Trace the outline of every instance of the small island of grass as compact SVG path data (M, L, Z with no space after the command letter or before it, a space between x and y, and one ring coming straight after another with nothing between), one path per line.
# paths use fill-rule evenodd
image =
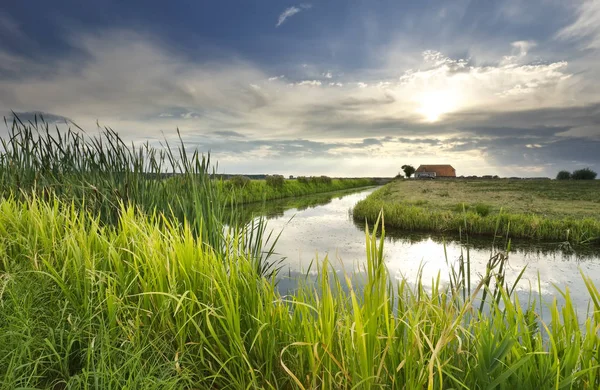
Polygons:
M597 240L600 235L600 180L576 181L509 179L438 179L434 180L397 180L384 186L356 205L353 211L354 219L375 221L382 208L385 216L385 226L414 231L449 232L455 233L459 231L482 235L507 235L511 237L568 241L579 243Z

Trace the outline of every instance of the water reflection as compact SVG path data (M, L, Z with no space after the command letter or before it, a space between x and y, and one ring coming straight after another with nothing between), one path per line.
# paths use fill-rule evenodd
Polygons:
M371 189L347 194L329 194L315 197L311 200L297 199L292 202L284 201L262 204L262 211L269 217L268 228L281 233L276 249L279 255L286 257L281 275L302 275L309 270L314 271L314 259L328 255L332 266L336 272L352 272L364 266L365 257L365 235L363 225L354 222L349 212L354 205L375 189ZM442 282L448 282L449 268L456 264L461 255L469 255L474 282L485 270L486 264L492 251L504 249L506 242L501 239L494 240L487 238L469 238L468 242L455 236L411 233L387 229L384 252L386 264L392 277L405 278L410 282L416 281L418 273L422 271L423 283L428 284L439 276ZM591 278L600 287L600 256L599 247L571 248L558 243L542 243L523 240L512 240L506 279L514 281L523 268L528 267L517 289L519 293L525 294L532 290L537 291L539 285L546 300L557 296L555 286L564 289L568 287L575 301L584 308L590 298L580 276L580 270ZM290 284L293 289L293 278L284 277L280 283L282 288Z

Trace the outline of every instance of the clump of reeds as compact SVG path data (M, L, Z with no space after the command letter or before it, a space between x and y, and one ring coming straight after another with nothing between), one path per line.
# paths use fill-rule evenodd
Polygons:
M18 200L13 196L0 202L0 388L202 388L405 388L409 389L486 388L598 388L600 384L600 294L587 277L582 276L593 303L586 317L578 317L567 290L558 292L565 297L565 305L549 304L551 317L543 320L536 312L536 301L522 303L502 278L505 255L493 255L482 281L471 283L468 256L458 263L447 286L434 279L430 288L420 281L391 280L385 267L383 247L384 232L377 238L377 226L366 234L366 261L363 285L354 285L351 275L337 274L327 259L319 263L317 284L307 283L293 296L280 296L274 279L264 279L249 257L235 248L220 256L198 238L189 223L178 224L160 214L145 215L132 207L121 206L117 224L102 224L96 216L72 203L62 203L55 197L43 200L36 196ZM235 241L241 238L228 235L225 240Z
M126 144L116 132L108 127L100 128L97 135L89 136L75 124L67 124L67 128L52 127L41 117L26 123L22 122L15 114L11 123L4 119L9 133L5 138L0 138L1 149L0 160L0 197L14 196L22 200L34 194L43 199L51 199L55 196L62 201L76 205L78 209L87 210L98 216L101 223L116 224L119 220L122 206L132 206L148 213L162 214L178 223L189 222L194 232L202 235L201 241L220 254L228 250L229 243L225 240L226 232L233 230L250 240L242 245L260 258L258 268L269 268L267 258L272 254L273 242L268 245L262 241L263 221L255 221L248 225L239 223L236 211L239 203L235 191L223 191L211 168L210 156L201 154L196 150L188 152L182 141L175 147L165 140L161 147L152 146L147 142L141 145Z

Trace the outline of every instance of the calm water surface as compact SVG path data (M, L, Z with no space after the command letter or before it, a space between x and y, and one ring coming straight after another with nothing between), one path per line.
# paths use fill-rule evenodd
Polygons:
M350 213L353 206L372 192L372 188L352 193L340 193L320 195L287 201L270 202L262 206L255 206L249 212L266 214L268 218L268 228L281 233L276 249L278 254L285 257L281 274L298 275L307 271L315 259L323 259L326 255L336 270L351 272L360 270L365 261L365 233L363 224L355 224ZM508 281L513 281L526 265L525 275L517 288L521 295L529 295L530 288L538 292L538 275L544 301L551 301L554 297L562 301L554 286L564 289L568 288L578 309L585 311L590 298L580 275L580 270L593 279L596 286L600 287L600 248L565 248L561 243L542 243L527 241L513 241L506 275ZM442 282L448 282L448 266L456 263L462 252L469 248L473 283L479 280L478 275L484 273L486 264L492 250L496 251L505 248L505 242L496 242L496 249L491 239L477 240L470 239L468 244L456 237L445 237L428 234L414 234L387 230L384 247L385 262L392 277L407 278L409 282L416 281L419 270L422 269L423 283L429 286L439 273Z

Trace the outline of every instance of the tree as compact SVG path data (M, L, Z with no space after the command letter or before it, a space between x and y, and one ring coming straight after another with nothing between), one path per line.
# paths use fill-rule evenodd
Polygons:
M594 180L596 177L597 175L598 174L589 168L585 168L583 169L574 171L572 174L572 179L577 180Z
M409 165L404 165L401 167L405 174L407 178L410 178L415 171L415 169L413 166Z
M571 173L567 171L563 170L558 173L556 177L557 180L567 180L571 179Z

